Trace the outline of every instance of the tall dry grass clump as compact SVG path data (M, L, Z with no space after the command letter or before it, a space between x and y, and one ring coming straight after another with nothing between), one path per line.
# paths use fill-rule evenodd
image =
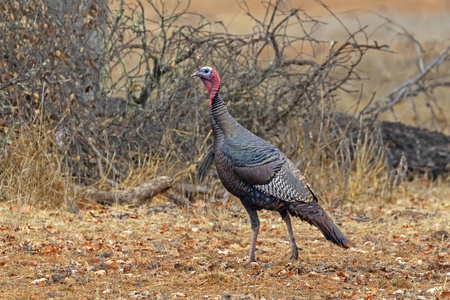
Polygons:
M22 124L17 125L9 136L8 140L4 141L1 147L2 152L0 156L0 176L1 196L2 200L13 205L31 205L43 208L55 207L68 208L75 200L79 200L79 194L71 177L70 178L64 156L60 155L56 149L53 132L44 128L40 127L35 124Z
M351 168L353 171L348 178L348 193L348 199L355 201L361 201L361 196L365 196L366 200L373 200L380 196L385 196L388 191L389 184L388 177L387 166L385 162L385 149L381 147L374 139L370 139L368 131L365 131L363 139L358 139L354 147L354 157L352 161Z

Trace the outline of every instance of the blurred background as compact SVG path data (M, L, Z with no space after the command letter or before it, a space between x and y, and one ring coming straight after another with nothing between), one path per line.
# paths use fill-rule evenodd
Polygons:
M364 81L361 110L375 94L379 97L385 96L396 87L418 74L420 54L418 44L426 60L434 58L450 44L450 1L440 0L421 1L417 0L373 1L354 1L350 0L322 1L286 1L284 5L301 9L312 17L324 23L324 26L319 26L313 35L319 40L342 42L348 37L348 32L354 32L363 26L368 40L389 45L389 52L373 53L369 57L365 57L359 66ZM253 32L254 24L242 8L249 9L256 18L262 19L266 13L267 2L255 0L247 1L210 1L192 0L189 6L190 10L204 16L213 21L221 21L230 33L247 34ZM411 103L402 103L393 107L394 113L383 114L380 119L393 121L398 120L409 125L418 125L432 129L439 129L449 135L450 130L446 122L450 115L450 100L446 90L442 90L435 96L441 111L433 112L427 109L427 101L421 96L414 109L421 112L417 115L411 111ZM337 108L341 111L348 111L360 98L339 94L341 98ZM329 50L315 47L315 56L318 60ZM180 1L163 1L169 10L178 6ZM181 23L195 25L195 20L184 18ZM303 47L301 51L309 53L313 50ZM291 28L290 34L296 34L296 28ZM434 112L439 115L436 120L432 120ZM286 55L294 54L287 51ZM417 44L413 43L414 38Z

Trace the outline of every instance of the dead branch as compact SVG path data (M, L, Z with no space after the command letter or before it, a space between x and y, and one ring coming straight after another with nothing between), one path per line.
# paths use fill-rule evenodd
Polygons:
M450 82L438 82L436 79L426 83L424 81L425 77L443 63L450 59L450 46L448 46L425 68L416 76L396 87L387 95L379 100L374 102L373 104L362 111L360 115L369 115L376 116L383 112L390 109L395 105L408 98L408 97L415 96L421 92L427 93L427 90L433 89L437 87L444 87L450 85Z
M127 190L116 190L108 192L100 192L88 191L88 197L93 199L102 204L112 205L117 203L122 204L138 205L144 203L151 203L154 196L166 190L172 186L172 178L165 176L160 176L160 177L153 179L134 188Z
M114 166L107 158L103 156L99 150L97 149L93 143L91 138L84 138L87 140L88 144L95 154L96 156L97 165L100 177L104 177L103 171L102 160L104 160L106 164L110 166L110 167L113 171L115 175L119 174L119 173ZM106 181L112 185L115 188L118 184L114 181L106 177Z

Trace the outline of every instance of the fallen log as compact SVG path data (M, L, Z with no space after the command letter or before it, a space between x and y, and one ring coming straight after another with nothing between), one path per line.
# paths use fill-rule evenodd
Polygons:
M87 197L97 201L99 203L107 205L120 204L127 204L136 206L145 203L151 203L154 196L172 187L173 180L169 177L165 176L161 176L156 178L142 184L134 188L126 190L115 190L107 192L95 191L88 191Z

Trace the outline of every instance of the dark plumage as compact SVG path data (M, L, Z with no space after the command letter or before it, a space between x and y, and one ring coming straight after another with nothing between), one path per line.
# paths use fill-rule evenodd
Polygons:
M255 249L260 224L257 211L263 209L278 211L285 222L289 233L292 252L291 259L298 259L298 248L295 241L291 224L290 215L295 216L319 228L327 240L345 248L349 248L349 241L334 223L319 204L316 196L307 180L295 166L279 149L245 129L229 114L219 93L220 85L220 78L216 71L209 67L200 68L191 76L198 76L204 84L210 96L211 122L214 135L214 146L202 163L199 169L199 178L203 179L214 161L220 180L227 190L240 199L250 218L253 234L251 249L247 263L255 261Z

